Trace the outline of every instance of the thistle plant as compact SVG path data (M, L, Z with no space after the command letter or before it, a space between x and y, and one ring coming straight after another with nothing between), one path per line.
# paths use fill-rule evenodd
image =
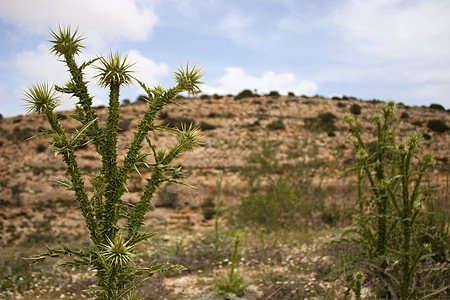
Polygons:
M422 185L423 178L427 170L432 164L432 155L420 153L420 133L412 135L404 142L398 142L391 124L395 117L394 112L395 106L393 102L389 102L382 106L382 113L374 116L372 120L376 127L377 131L376 149L371 153L367 142L363 140L360 122L347 115L345 119L349 125L354 138L353 142L356 153L356 168L358 177L359 214L357 218L357 224L354 230L348 231L358 234L352 241L360 246L365 257L366 272L370 275L378 275L390 288L390 294L399 294L400 299L410 299L413 294L413 277L418 271L418 265L429 253L429 247L421 242L420 235L421 225L417 218L423 211L426 198ZM368 187L364 186L364 182L368 182Z
M219 231L219 224L220 210L222 203L221 197L222 181L223 177L221 175L221 177L217 179L216 183L217 187L217 198L215 206L215 238L214 243L215 251L215 255L217 255L219 247L220 240Z
M199 92L200 79L203 75L200 68L187 64L185 68L181 67L175 73L176 86L165 90L160 85L150 88L133 76L132 65L126 55L122 57L118 52L111 52L105 57L101 56L78 65L75 58L84 47L81 43L84 38L75 30L60 27L58 32L51 31L53 47L49 50L67 65L70 76L69 82L63 86L50 86L45 82L35 84L25 92L24 99L27 103L28 113L45 115L52 129L43 133L50 133L55 154L61 156L67 168L68 179L55 180L62 186L73 191L89 232L91 246L77 250L72 250L65 246L60 249L51 249L47 247L47 252L29 259L35 262L51 257L66 256L72 258L61 266L80 266L85 265L95 269L98 282L95 291L96 299L140 299L139 294L136 290L137 285L156 272L174 270L182 267L169 264L137 264L133 260L136 245L153 237L156 233L141 232L145 213L152 208L151 200L159 185L164 182L182 183L183 174L180 167L174 167L171 162L183 152L191 151L201 143L201 135L198 129L184 126L180 130L155 125L157 113L167 105L176 104L174 99L181 92L195 93ZM120 110L119 97L121 87L135 83L136 81L147 93L148 105L125 155L121 161L118 156L117 146L118 126ZM89 93L84 71L91 63L98 72L96 76L99 85L109 90L109 106L106 124L101 125L92 106L92 98ZM87 140L94 145L101 158L102 169L88 178L93 188L93 192L88 193L85 185L86 181L78 165L75 150L83 141ZM70 136L63 128L54 110L58 106L60 93L65 93L78 99L72 117L83 125ZM151 174L146 184L145 189L138 202L134 204L123 201L122 196L128 191L127 180L132 172L139 172L143 169ZM177 144L169 149L159 149L153 144L149 134L156 130L171 130L176 134ZM153 153L144 153L142 149L145 141Z
M353 274L353 283L351 287L351 288L355 294L355 296L356 300L362 300L361 292L362 290L362 286L366 277L366 276L363 272L359 271Z
M242 241L244 237L243 232L239 231L236 234L233 252L231 254L231 267L228 276L220 278L216 281L216 286L219 291L227 293L230 292L235 294L239 296L242 294L249 284L250 283L246 282L239 272L236 271L236 265L238 257L238 246Z

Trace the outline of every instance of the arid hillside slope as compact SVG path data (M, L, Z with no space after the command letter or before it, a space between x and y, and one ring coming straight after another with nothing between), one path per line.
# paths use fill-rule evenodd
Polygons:
M362 101L352 98L336 98L284 96L276 97L265 96L239 99L229 96L218 99L179 99L180 106L171 106L159 117L161 123L174 125L179 122L192 122L203 129L204 146L179 158L175 163L182 165L189 184L194 185L196 189L174 185L163 187L153 201L155 206L162 206L180 209L194 209L215 195L216 179L220 176L224 177L224 198L228 206L237 204L245 186L238 170L248 164L248 156L262 150L262 144L269 142L276 147L276 159L283 163L298 159L308 162L323 162L327 167L317 174L317 185L339 186L350 181L342 176L351 166L353 151L348 127L343 121L343 116L351 111L361 120L366 139L374 139L375 130L369 119L379 110L381 102L375 101ZM52 180L66 177L65 168L60 158L53 155L48 136L43 135L27 141L24 140L50 127L41 116L20 116L0 119L0 246L26 242L35 238L38 231L45 235L64 236L66 229L72 236L85 234L81 216L77 211L71 193L59 187ZM450 112L438 108L410 107L399 104L396 110L397 119L394 125L399 135L403 137L420 130L424 135L423 150L434 155L436 166L431 172L432 180L444 181L449 169L450 150ZM119 153L124 154L147 104L135 103L122 106L118 147ZM76 150L80 167L87 173L92 173L101 168L92 144L88 144ZM136 173L129 180L130 191L123 200L137 201L145 180ZM157 132L149 134L159 149L174 144L173 132ZM69 117L70 112L59 112L60 118L68 133L80 127L80 123ZM106 119L107 108L98 107L97 111L101 123ZM146 176L144 169L142 175Z

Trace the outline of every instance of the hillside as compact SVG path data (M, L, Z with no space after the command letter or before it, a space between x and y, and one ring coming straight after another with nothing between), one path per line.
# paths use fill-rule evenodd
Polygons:
M161 123L192 122L203 129L204 146L180 157L176 163L183 164L187 182L197 189L173 185L162 188L153 202L155 206L173 208L162 215L178 214L189 209L194 225L201 224L202 215L196 208L215 195L216 179L223 175L225 184L224 195L227 207L238 205L245 186L239 171L248 164L249 155L260 152L265 142L270 142L280 163L292 164L295 160L304 162L321 164L320 171L315 174L314 183L333 190L334 199L327 199L328 203L335 201L354 201L344 194L351 176L342 177L351 166L353 152L348 129L342 118L354 106L360 106L360 115L354 116L361 119L367 138L373 138L374 129L369 119L381 104L377 101L361 101L353 98L333 99L318 97L299 97L291 96L271 97L267 96L246 98L237 100L230 96L217 99L179 99L180 107L171 106L161 116ZM0 216L0 245L22 244L44 229L43 237L57 236L63 239L70 228L70 235L82 236L84 232L82 218L75 209L71 194L58 186L52 180L64 177L65 168L60 159L52 154L48 136L43 135L28 141L24 140L49 127L43 117L28 116L0 119L0 204L2 208ZM440 132L430 129L427 125L430 120L440 120L450 126L450 115L448 111L423 107L409 107L399 104L396 111L397 118L395 126L399 134L406 136L416 131L424 132L423 151L432 152L437 163L432 175L432 184L443 184L449 167L450 130ZM133 103L122 107L118 148L120 153L125 153L125 147L131 139L146 105L145 103ZM100 166L93 146L88 144L77 150L80 167L87 172L95 172ZM130 191L125 200L132 202L137 201L145 180L136 173L129 180ZM171 132L159 132L153 135L155 144L162 148L175 143ZM74 130L80 126L78 122L68 117L71 112L59 112L64 128ZM99 107L97 111L101 123L106 117L106 108Z

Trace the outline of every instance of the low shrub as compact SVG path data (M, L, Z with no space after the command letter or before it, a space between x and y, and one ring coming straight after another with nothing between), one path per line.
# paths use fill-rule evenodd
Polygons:
M429 108L432 109L441 111L445 111L445 109L442 105L438 104L430 104Z
M301 161L292 165L281 165L277 157L279 150L279 146L271 142L263 141L261 149L250 154L247 158L250 167L241 170L241 174L244 176L249 192L248 196L241 198L242 203L237 216L238 220L246 224L257 224L265 227L269 229L280 228L296 225L303 225L304 219L311 217L314 212L322 212L325 208L325 199L328 192L319 185L313 185L312 180L317 170L310 166L306 166L306 162Z
M450 130L450 127L447 126L444 121L437 119L432 119L434 120L430 120L427 122L427 126L431 131L442 133L447 131Z
M285 126L282 120L280 119L279 119L272 122L267 125L267 129L272 130L284 130L285 128Z
M37 153L41 153L45 151L46 150L46 146L43 144L38 144L36 147L36 151Z
M200 128L201 129L206 131L207 130L213 130L217 128L217 126L206 122L205 121L201 121L199 126Z
M324 112L326 113L321 113L315 118L309 118L305 119L305 127L312 131L313 132L325 132L329 133L334 131L338 129L337 128L334 123L337 118L333 113L329 112Z
M355 115L360 115L361 113L361 106L357 104L352 104L350 108L350 112Z
M242 91L234 97L235 100L239 100L240 99L252 97L254 96L253 92L250 90L246 89Z
M136 99L137 100L134 102L138 103L146 103L148 100L149 99L148 96L144 95L139 95Z
M166 126L181 129L183 125L188 127L195 124L195 120L181 116L180 116L175 118L169 117L165 118L162 124L164 126Z
M34 134L32 129L28 127L22 128L18 127L14 127L14 128L11 134L10 133L10 138L17 141L23 141L33 136L33 134Z
M276 98L280 97L280 95L278 91L270 91L268 95L267 96Z

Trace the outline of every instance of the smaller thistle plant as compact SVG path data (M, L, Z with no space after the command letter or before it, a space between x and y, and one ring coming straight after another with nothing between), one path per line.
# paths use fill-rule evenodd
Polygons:
M367 274L383 280L389 288L390 293L403 300L411 298L414 292L413 278L419 271L419 266L430 254L429 247L420 240L421 225L417 217L423 213L423 203L427 198L422 187L422 182L426 172L433 163L431 154L421 155L420 150L421 133L410 136L404 143L396 141L395 130L390 126L395 117L394 112L395 106L394 102L388 102L382 106L382 111L371 119L377 130L377 139L375 149L371 151L367 143L362 138L361 122L348 115L345 118L354 137L353 142L356 154L356 168L358 177L359 214L356 218L357 223L354 229L346 232L356 234L349 240L362 248L361 262ZM363 186L367 182L368 186Z
M185 151L191 151L201 144L202 137L198 128L182 126L179 130L154 124L158 114L166 105L175 104L174 98L180 93L185 92L192 94L200 92L200 79L203 75L200 68L187 64L185 68L181 67L175 73L176 87L165 89L158 85L151 89L132 75L132 65L126 55L122 57L118 52L110 52L106 57L100 56L79 66L74 58L85 47L80 43L85 39L78 34L78 29L73 31L68 27L60 28L58 32L51 31L53 45L49 50L65 63L70 74L70 81L64 86L49 86L45 81L31 86L24 96L28 113L45 115L52 129L43 133L50 133L55 154L60 155L66 165L69 178L55 180L62 186L73 191L90 234L91 246L77 250L72 250L65 246L60 249L47 248L47 252L29 259L35 263L50 257L66 256L74 258L61 266L89 266L97 271L97 287L94 291L97 299L144 299L135 287L156 272L176 270L183 267L169 264L155 264L151 262L145 265L135 263L133 259L136 245L153 237L156 233L141 232L145 213L153 207L150 202L159 185L164 182L174 182L182 184L183 174L180 167L172 167L172 161ZM117 151L117 140L120 109L119 98L121 86L132 85L135 81L147 92L148 106L125 156L120 163ZM84 69L94 62L99 86L109 89L109 104L106 124L100 126L84 76ZM88 194L85 185L85 181L76 159L75 149L86 139L93 144L101 158L102 170L88 178L94 190ZM54 110L59 104L59 93L66 93L78 100L72 117L81 123L82 127L69 138ZM140 172L143 168L151 175L137 204L133 205L122 200L123 193L128 192L127 181L131 172ZM168 130L176 132L177 144L169 149L157 149L150 139L150 133L156 130ZM146 141L153 153L142 153L143 141Z
M228 276L222 278L216 279L216 288L220 291L225 293L229 293L229 292L233 293L238 296L242 295L246 288L248 287L249 283L244 280L240 273L236 271L236 265L238 258L238 246L242 241L244 237L244 232L238 231L236 235L233 252L231 254L231 267Z
M351 288L355 294L355 296L356 300L362 300L362 296L361 292L362 290L362 286L366 278L366 276L363 271L358 271L353 274L353 284Z

